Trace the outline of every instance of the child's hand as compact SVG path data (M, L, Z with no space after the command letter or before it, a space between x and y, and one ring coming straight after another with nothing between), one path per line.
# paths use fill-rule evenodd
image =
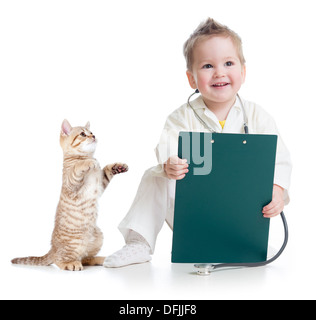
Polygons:
M268 205L264 207L262 212L264 217L266 218L270 218L274 217L278 215L283 211L284 207L284 189L281 187L277 185L273 185L273 193L272 200Z
M187 160L185 159L181 159L177 156L171 156L168 160L164 165L164 169L169 179L180 180L184 178L186 173L188 173L188 167Z

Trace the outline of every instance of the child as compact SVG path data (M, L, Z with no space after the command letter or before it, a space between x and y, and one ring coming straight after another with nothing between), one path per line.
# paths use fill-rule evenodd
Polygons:
M175 181L184 178L189 169L186 159L180 159L176 156L178 147L178 136L180 131L208 131L189 106L185 104L168 117L159 143L156 149L159 165L146 171L140 184L137 194L129 212L119 226L120 230L125 238L126 244L123 248L107 258L104 263L104 267L120 267L132 264L150 261L155 248L156 239L165 221L173 229L173 223L175 188ZM246 70L241 40L237 34L228 28L209 18L197 28L184 45L184 53L187 64L187 75L191 89L198 89L201 95L195 100L190 103L198 115L210 128L217 132L232 133L243 133L243 112L240 101L237 97L238 91L245 80ZM272 202L264 207L262 212L264 217L270 218L278 215L289 201L288 191L290 182L291 166L289 153L279 135L274 120L260 106L242 99L248 122L249 134L278 134L278 141Z

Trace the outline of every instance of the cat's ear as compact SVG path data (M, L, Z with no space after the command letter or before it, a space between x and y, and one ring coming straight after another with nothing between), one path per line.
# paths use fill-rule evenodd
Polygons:
M61 131L61 135L65 136L69 136L70 132L71 132L72 128L69 122L65 119L62 124Z
M85 126L85 129L86 127L89 131L90 127L90 123L89 120Z

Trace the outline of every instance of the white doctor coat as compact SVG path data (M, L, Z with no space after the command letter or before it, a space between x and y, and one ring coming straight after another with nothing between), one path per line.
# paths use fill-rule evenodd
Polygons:
M173 155L177 155L178 149L178 137L180 131L192 131L209 132L197 118L191 108L186 103L176 110L168 117L158 145L157 144L156 151L158 165L146 171L141 182L134 201L128 213L118 227L126 239L130 228L143 236L150 246L153 254L155 247L156 240L165 220L171 228L173 228L174 203L175 191L175 180L168 179L163 169L163 164ZM285 205L289 203L289 191L291 172L292 167L289 152L282 140L272 117L259 106L254 103L242 99L248 123L249 134L276 134L278 137L274 183L285 189L284 197ZM215 114L207 108L201 96L191 102L192 106L205 123L215 131L225 133L243 133L244 129L243 125L244 121L243 113L240 101L237 98L228 115L223 130Z

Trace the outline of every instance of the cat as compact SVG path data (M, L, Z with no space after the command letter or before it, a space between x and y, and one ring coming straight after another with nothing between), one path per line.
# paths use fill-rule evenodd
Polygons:
M103 235L100 229L96 226L97 214L97 202L114 175L127 172L129 167L126 164L118 163L107 165L102 171L98 162L93 156L96 148L97 140L90 130L90 125L89 121L84 127L72 127L68 121L64 120L61 127L60 142L64 154L63 171L63 181L59 204L56 211L54 232L53 230L50 251L42 257L35 257L17 258L10 261L14 264L21 264L45 266L55 264L62 270L79 271L83 270L83 265L103 265L105 257L96 257L103 244Z

